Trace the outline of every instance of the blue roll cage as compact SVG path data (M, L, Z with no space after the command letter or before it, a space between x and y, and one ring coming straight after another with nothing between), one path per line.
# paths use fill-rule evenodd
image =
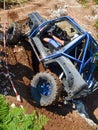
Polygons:
M95 62L95 57L96 59L95 55L97 51L98 53L98 45L97 43L91 35L77 24L73 19L67 16L62 16L62 17L51 20L46 21L44 22L35 29L34 30L32 29L29 34L29 38L33 39L31 38L37 35L36 34L40 31L39 30L45 26L45 25L55 23L53 22L58 22L63 20L67 20L76 28L81 32L81 35L79 37L72 41L67 45L63 47L58 51L45 57L40 59L40 61L44 61L48 60L62 56L64 56L70 59L75 61L76 62L80 64L79 68L78 69L79 73L81 74L83 73L83 69L85 68L87 64L92 63L93 63L90 68L90 72L89 76L85 79L83 80L87 80L86 81L89 86L90 82L94 79L92 79L92 75L94 71L96 65ZM74 57L68 54L69 50L73 49L73 48L80 43L78 42L84 39L84 38L88 39L86 41L84 50L83 55L81 60ZM85 61L85 59L87 51L89 45L90 43L90 54L89 58ZM94 52L93 51L92 45L93 43L95 47L96 45L96 48Z

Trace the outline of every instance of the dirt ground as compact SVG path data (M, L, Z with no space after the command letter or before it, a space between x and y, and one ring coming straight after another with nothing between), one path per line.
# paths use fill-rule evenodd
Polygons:
M61 102L58 102L57 104L44 108L37 106L31 98L30 93L30 81L32 78L34 74L34 68L32 68L32 64L37 64L35 60L33 60L33 55L30 47L28 43L26 41L25 43L21 43L16 46L12 47L8 46L6 49L7 58L7 62L9 67L10 72L13 74L12 77L13 81L18 92L21 96L22 100L22 104L25 109L26 109L27 113L31 113L34 109L35 110L45 115L50 119L48 123L44 126L43 130L94 130L95 128L90 126L83 118L81 118L79 114L74 110L73 111L72 105L65 105ZM81 5L74 0L55 0L51 1L45 0L36 1L33 0L29 3L24 5L24 7L19 7L11 9L7 12L6 10L6 16L8 19L9 24L14 21L25 19L27 14L31 12L36 11L46 18L50 18L56 16L55 11L55 10L58 11L58 9L64 9L65 12L61 12L66 14L66 13L73 18L82 26L90 32L96 39L96 31L94 28L94 20L95 22L94 16L96 12L94 12L93 8L94 2L90 1L88 6L85 6ZM98 123L98 89L97 91L87 97L83 101L83 102L90 117L97 125ZM0 84L3 88L3 86L7 86L8 95L6 96L9 103L10 104L14 103L17 105L15 94L12 90L11 86L8 80L8 79L3 76L0 76ZM0 45L0 59L4 59L4 49L2 45ZM0 67L0 72L6 72L6 69L2 67L2 64ZM3 16L4 11L1 10L0 12ZM97 70L95 74L97 80L98 79L97 74ZM1 18L1 24L4 19L5 18ZM90 14L92 17L88 18ZM0 88L0 92L2 93L2 91ZM13 14L9 16L8 15L8 14ZM20 9L22 10L20 13ZM17 17L13 16L17 15ZM94 13L93 15L91 14ZM15 19L17 18L18 20Z

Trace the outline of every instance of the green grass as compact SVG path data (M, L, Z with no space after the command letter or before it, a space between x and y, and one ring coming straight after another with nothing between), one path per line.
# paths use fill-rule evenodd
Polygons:
M0 130L42 130L43 126L47 123L48 119L49 118L45 118L47 117L39 113L35 113L37 112L35 111L34 110L32 114L26 114L24 109L22 109L17 107L13 108L9 107L9 106L5 99L1 94L0 97Z

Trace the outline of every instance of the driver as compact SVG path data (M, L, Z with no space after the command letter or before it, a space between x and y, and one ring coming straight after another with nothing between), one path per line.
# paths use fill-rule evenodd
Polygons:
M53 26L48 30L46 35L44 36L43 41L44 41L51 44L55 47L58 48L58 47L66 45L70 40L70 38L68 36L66 31L64 31L60 28L55 25Z

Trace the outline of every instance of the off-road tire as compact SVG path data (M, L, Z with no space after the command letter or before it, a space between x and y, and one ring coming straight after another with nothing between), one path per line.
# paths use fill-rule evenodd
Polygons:
M50 105L54 102L57 101L61 91L61 87L63 86L60 85L60 81L57 76L53 73L45 71L46 72L43 72L37 73L31 81L31 93L32 97L37 104L41 106L46 106ZM38 84L40 81L38 80L42 79L40 78L45 79L50 83L52 87L51 92L51 94L47 96L43 95L41 95L38 88Z
M7 39L7 44L12 45L16 45L20 40L21 36L22 32L21 34L21 28L19 24L18 23L14 23L8 28L7 35L6 41Z

